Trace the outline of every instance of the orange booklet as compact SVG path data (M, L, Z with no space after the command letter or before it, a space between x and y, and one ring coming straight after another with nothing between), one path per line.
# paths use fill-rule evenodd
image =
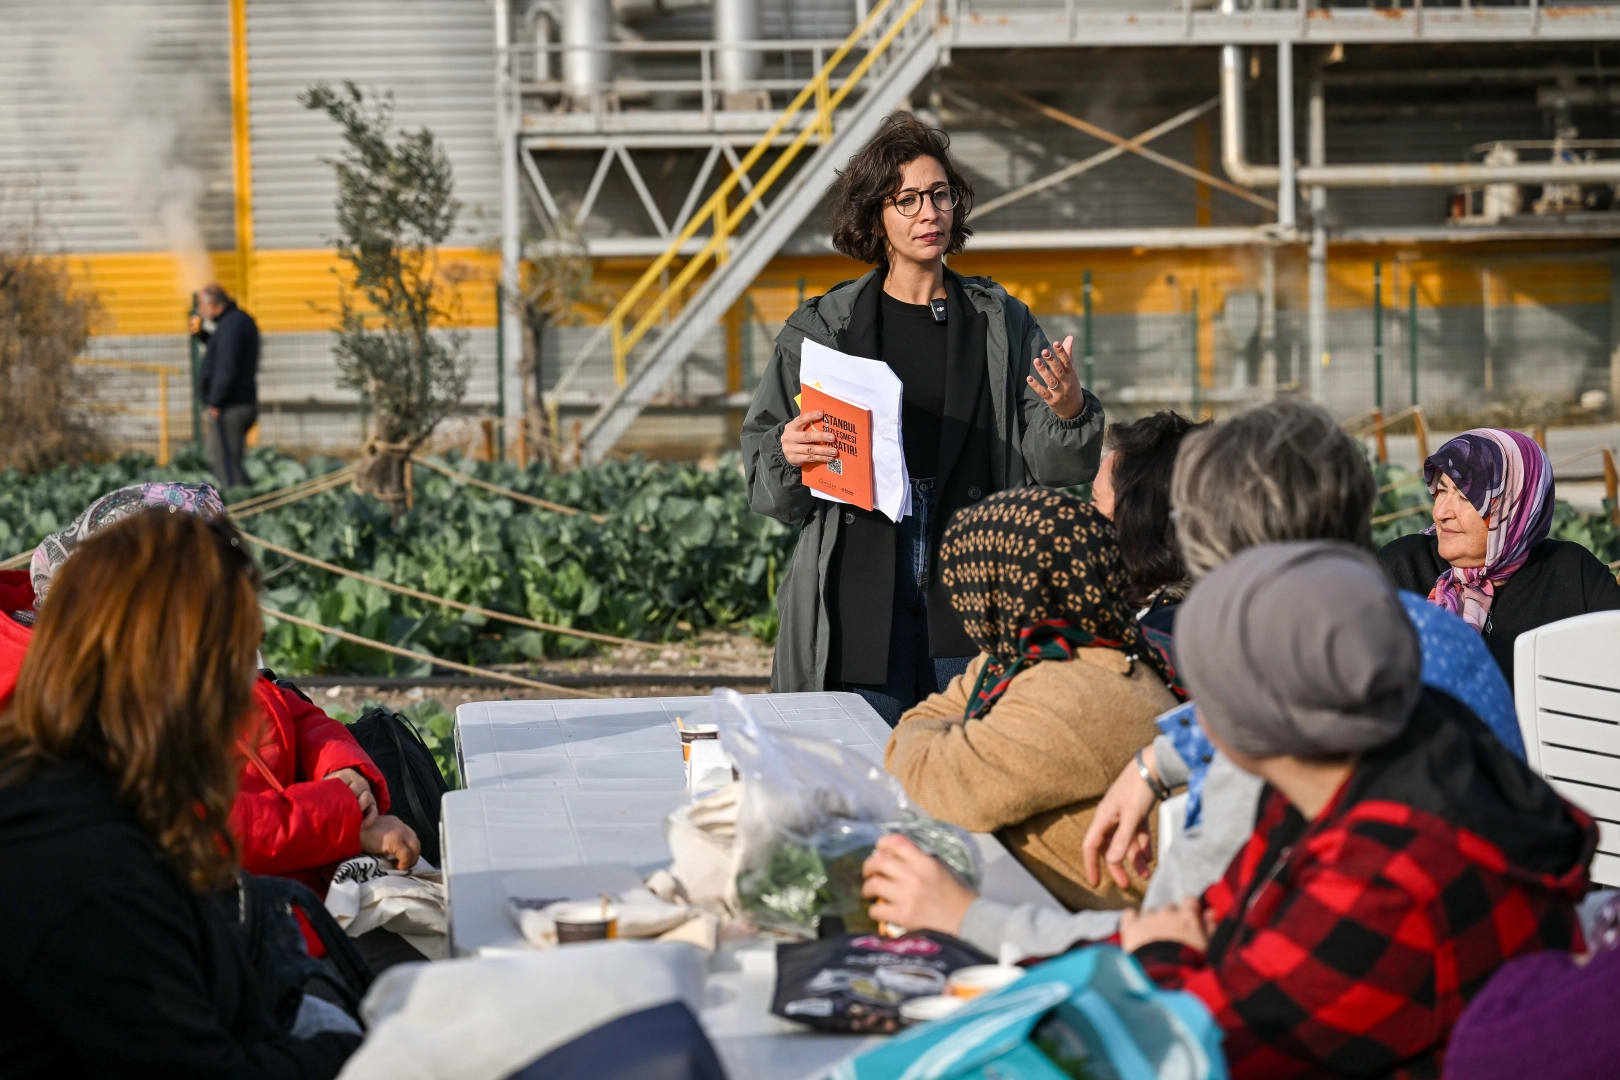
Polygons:
M834 435L839 457L832 462L805 467L802 471L803 481L811 487L846 502L870 511L874 505L871 410L853 404L808 385L801 387L801 408L803 412L822 411L826 415L817 428Z

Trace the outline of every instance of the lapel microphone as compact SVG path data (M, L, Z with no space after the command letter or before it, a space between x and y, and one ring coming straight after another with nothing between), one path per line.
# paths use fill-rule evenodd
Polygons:
M947 304L945 298L930 299L929 304L933 319L938 324L945 324L947 320Z

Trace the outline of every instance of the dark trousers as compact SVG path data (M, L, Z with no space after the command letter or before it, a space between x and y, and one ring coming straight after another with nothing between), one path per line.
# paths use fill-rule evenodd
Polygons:
M257 404L223 406L217 416L205 415L206 451L211 470L226 489L248 483L242 464L246 436L258 418Z
M844 683L844 690L861 695L892 728L902 715L926 697L943 690L954 676L964 673L972 657L930 657L926 596L929 573L929 540L931 520L937 507L937 487L935 479L912 479L912 512L895 526L895 594L892 608L886 683L881 685Z

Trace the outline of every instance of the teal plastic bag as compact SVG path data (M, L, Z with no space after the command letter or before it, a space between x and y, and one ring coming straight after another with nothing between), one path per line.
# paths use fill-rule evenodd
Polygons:
M1159 990L1133 959L1112 946L1094 946L1041 964L1007 987L980 997L947 1018L914 1027L877 1048L841 1065L832 1075L839 1080L1223 1080L1228 1076L1219 1029L1204 1004L1189 993Z

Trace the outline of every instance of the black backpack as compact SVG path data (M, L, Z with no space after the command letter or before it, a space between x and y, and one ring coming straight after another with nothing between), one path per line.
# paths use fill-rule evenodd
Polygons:
M449 788L431 752L408 719L383 707L374 707L349 726L350 732L370 757L386 781L391 799L390 813L402 820L414 830L420 842L422 858L442 869L439 831L441 800Z
M334 1002L359 1021L360 1003L374 978L371 968L313 890L295 880L238 872L237 884L216 895L221 908L252 965L264 1004L280 1032L289 1033L295 1024L303 996L309 992ZM325 961L310 956L293 908L300 909L327 951Z

